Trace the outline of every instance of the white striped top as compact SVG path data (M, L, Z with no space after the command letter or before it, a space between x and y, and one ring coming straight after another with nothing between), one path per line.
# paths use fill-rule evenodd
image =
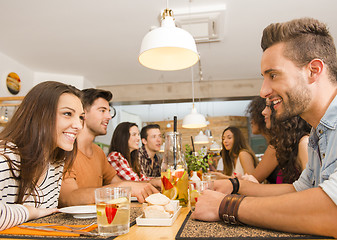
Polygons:
M23 223L28 220L28 210L22 205L36 206L35 205L34 198L31 196L26 197L23 205L17 204L15 204L18 191L18 181L15 180L9 168L8 163L3 155L4 154L14 162L19 163L20 161L20 157L6 150L5 154L3 149L0 149L0 231ZM39 208L56 208L58 204L58 200L60 191L64 163L58 165L49 165L48 169L44 178L40 185L38 187L39 198L37 198ZM19 174L19 170L15 170L14 173L17 177Z

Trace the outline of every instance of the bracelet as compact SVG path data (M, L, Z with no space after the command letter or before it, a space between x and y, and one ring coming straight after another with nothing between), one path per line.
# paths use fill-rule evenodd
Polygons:
M237 177L233 178L229 178L229 179L231 182L233 186L233 190L231 194L235 194L238 193L239 189L240 186L239 181Z
M238 219L238 212L239 206L244 198L246 197L242 195L233 194L232 194L225 196L221 203L219 209L219 218L227 224L235 225L239 225L242 224Z

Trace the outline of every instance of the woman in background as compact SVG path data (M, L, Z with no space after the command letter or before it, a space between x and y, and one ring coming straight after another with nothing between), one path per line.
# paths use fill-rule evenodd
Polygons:
M80 98L82 93L74 87L60 83L48 81L39 84L32 88L28 93L0 135L0 231L30 220L48 215L57 212L58 201L64 165L71 166L76 152L76 136L83 127L84 112Z
M308 141L308 137L311 128L310 125L298 116L292 118L285 121L277 121L273 114L274 109L268 101L267 104L265 99L259 97L259 99L253 99L254 105L259 105L258 109L255 107L248 108L250 113L253 111L257 112L261 110L263 104L264 108L261 115L257 114L252 114L251 119L260 119L263 115L266 128L269 129L269 133L266 138L269 144L265 153L256 169L252 174L259 182L263 182L266 178L271 183L292 183L297 180L299 176L305 167L308 159L307 147Z
M251 174L254 170L258 162L256 157L254 153L246 142L242 133L239 128L231 126L223 130L222 139L222 146L221 155L222 159L220 159L218 165L217 170L223 171L223 175L218 173L219 177L229 177L233 175L241 176L245 174Z
M270 117L271 121L271 135L270 144L275 147L276 151L276 158L278 162L280 169L277 179L277 183L292 183L297 180L302 172L305 168L308 160L308 147L309 135L311 130L311 126L304 120L300 116L296 116L289 119L285 121L279 121L275 119L273 105L267 101L266 104L266 108L263 115L268 115L271 113Z
M127 122L121 122L116 128L113 134L110 145L108 159L110 163L115 169L119 177L124 180L139 181L148 181L156 187L161 187L160 179L154 179L150 177L147 177L140 172L140 167L138 159L138 155L140 136L138 127L135 123Z
M265 138L267 143L267 147L258 165L252 174L256 178L257 182L262 182L266 180L270 183L276 184L276 182L279 171L278 163L276 157L276 151L274 147L270 144L271 134L270 130L271 124L270 115L271 117L271 111L269 108L266 108L266 102L264 98L260 97L255 97L248 106L246 111L250 118L251 126L251 130L253 134L261 134ZM265 116L262 113L264 110ZM268 114L269 109L270 113Z

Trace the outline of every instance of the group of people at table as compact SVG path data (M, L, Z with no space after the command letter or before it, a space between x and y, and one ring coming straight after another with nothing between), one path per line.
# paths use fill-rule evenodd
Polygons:
M260 97L253 99L248 109L251 120L253 133L263 135L269 144L260 164L236 127L229 127L223 132L222 173L218 173L219 180L214 180L214 189L203 191L190 218L206 221L223 221L229 224L244 224L283 231L337 237L337 131L337 59L334 41L326 25L315 19L303 18L281 23L271 24L264 29L261 44L263 52L261 63L261 73L264 79L260 92ZM94 203L94 189L104 186L130 186L132 193L140 202L160 189L160 164L154 155L161 143L160 129L155 126L143 129L140 138L138 125L127 122L120 123L115 129L112 137L108 156L93 142L96 136L105 134L110 120L109 103L112 97L110 92L97 89L86 89L81 91L72 86L57 82L47 81L37 85L30 90L0 135L0 230L12 227L21 223L57 212L57 207ZM258 184L267 179L270 182L283 184ZM143 147L138 149L140 139Z

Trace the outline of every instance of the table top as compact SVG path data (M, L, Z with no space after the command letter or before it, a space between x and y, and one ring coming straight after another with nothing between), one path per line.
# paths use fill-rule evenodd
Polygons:
M141 239L149 239L154 240L158 239L163 240L174 240L178 232L186 217L190 211L190 207L183 207L179 215L173 225L168 227L159 227L143 226L139 226L136 224L130 228L129 233L119 236L113 239L120 240L125 240L130 239L134 240ZM133 207L140 207L143 205L138 203L133 202L131 205ZM8 238L1 238L0 236L0 240L8 240ZM20 239L16 238L14 238L18 240L22 239L26 239L24 237ZM30 237L30 239L35 239L31 237ZM68 238L71 239L71 237Z
M139 239L149 239L154 240L158 239L165 240L174 240L176 235L185 219L190 210L188 207L183 207L179 215L173 225L168 227L159 227L141 226L137 226L136 224L130 228L129 233L117 237L116 240Z

